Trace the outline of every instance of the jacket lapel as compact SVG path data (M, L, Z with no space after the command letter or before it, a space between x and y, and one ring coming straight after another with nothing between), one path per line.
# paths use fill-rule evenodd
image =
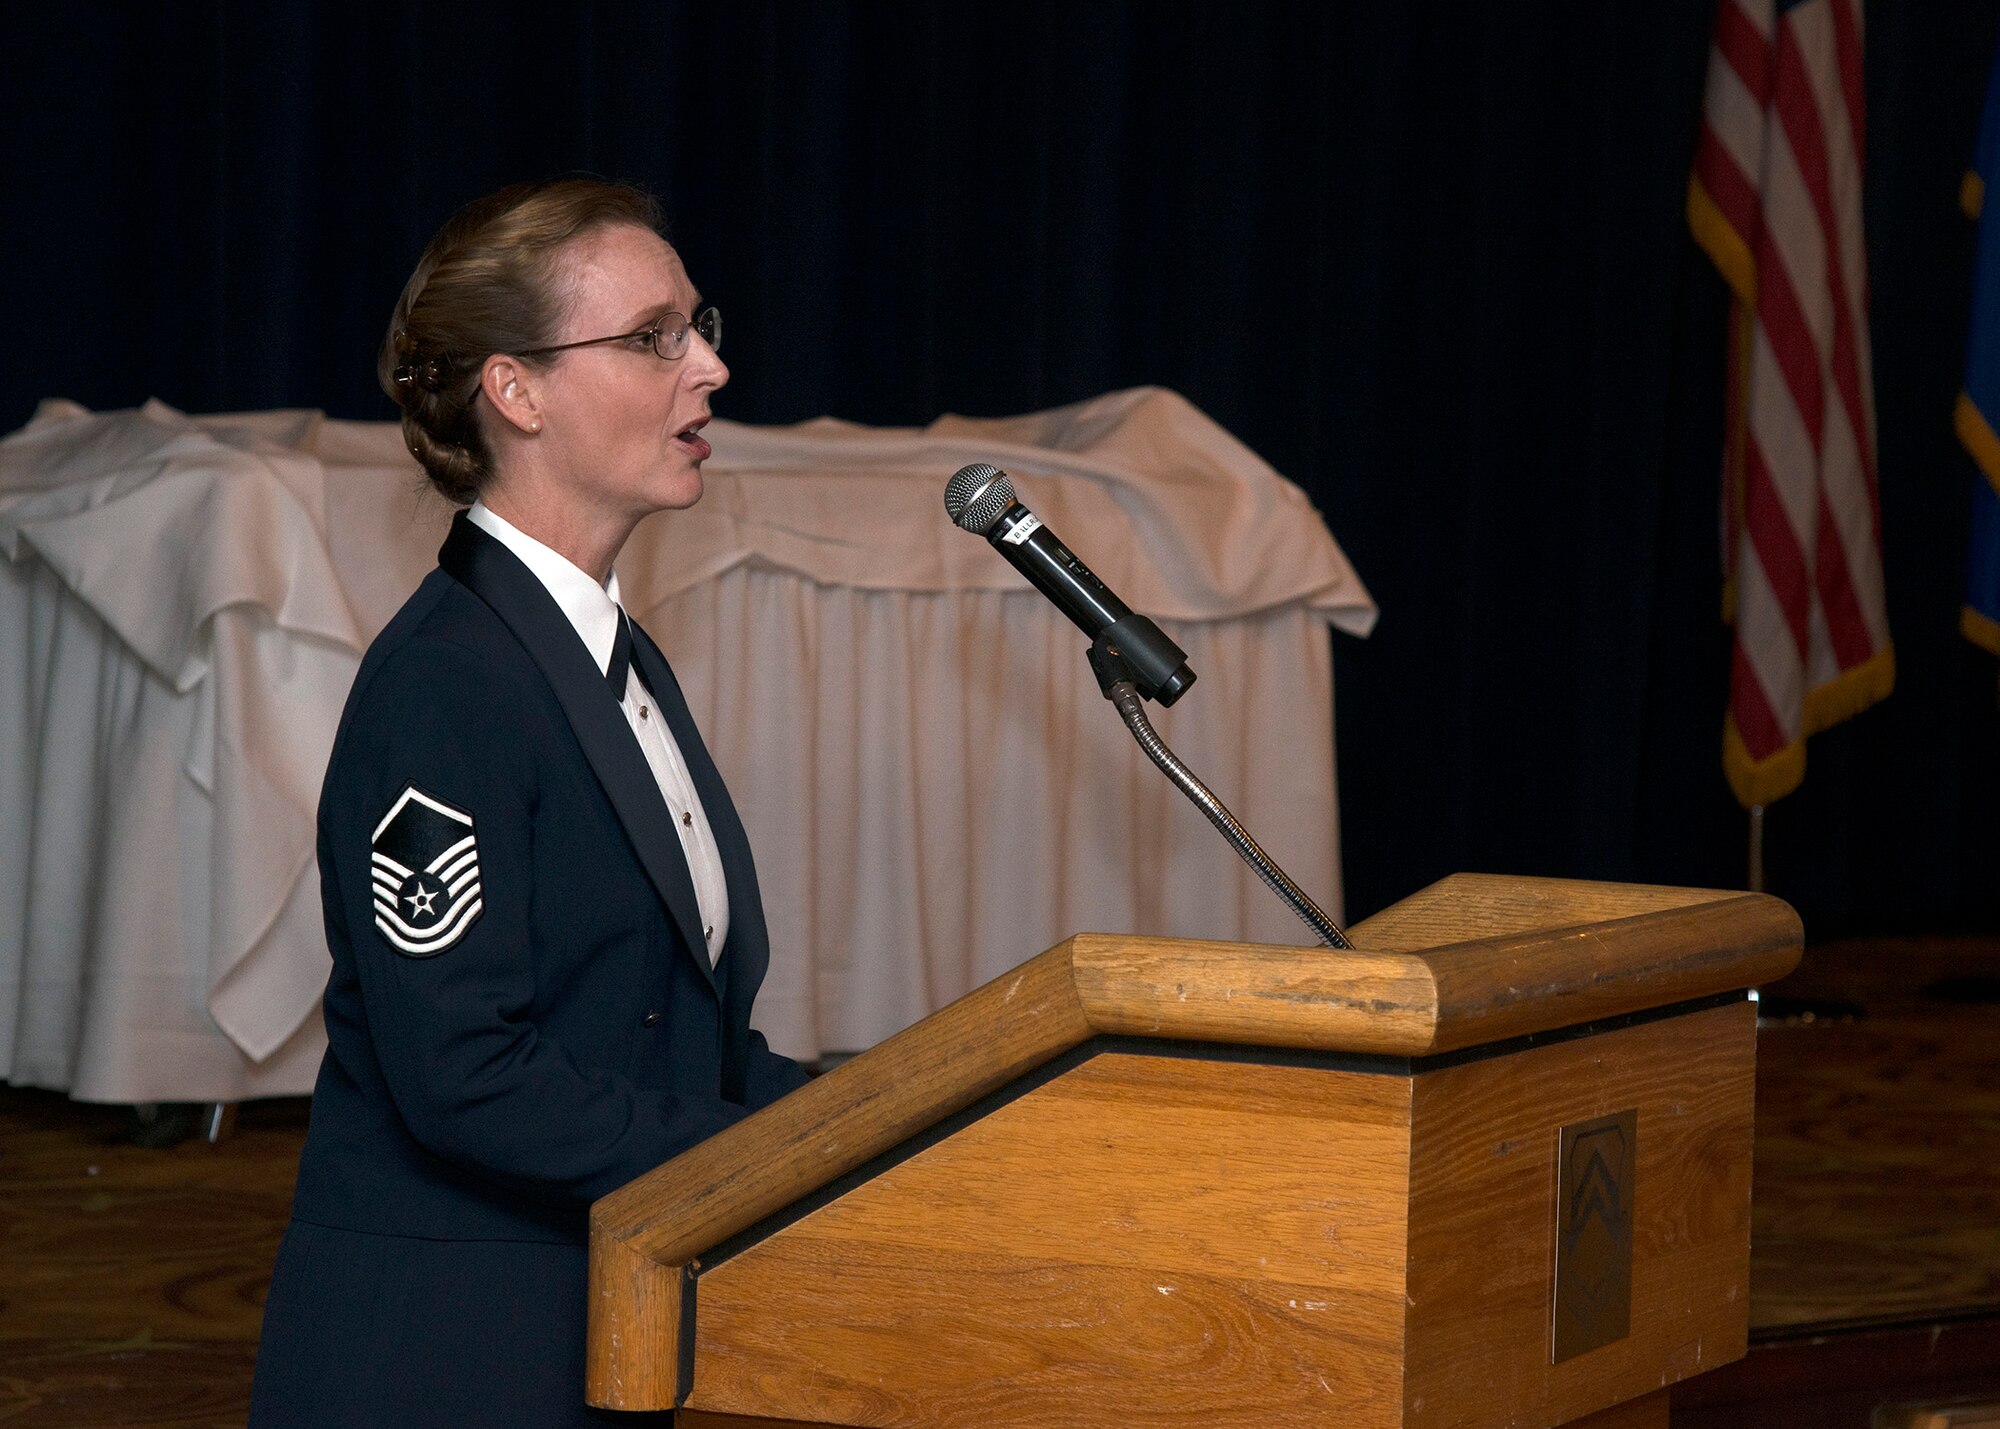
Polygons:
M461 511L439 553L439 565L487 603L516 636L548 680L585 755L652 882L677 925L690 956L713 989L716 979L706 954L697 900L679 838L657 783L617 702L611 698L603 675L556 602L538 580L504 545L471 523ZM708 787L697 783L707 808ZM742 836L731 812L730 822L737 837Z

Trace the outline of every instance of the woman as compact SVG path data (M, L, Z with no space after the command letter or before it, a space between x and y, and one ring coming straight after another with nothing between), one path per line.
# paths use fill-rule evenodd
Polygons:
M319 858L332 972L324 1001L328 1038L289 1226L268 1299L251 1416L252 1426L560 1425L599 1422L582 1404L586 1214L590 1202L804 1082L747 1024L769 956L750 849L664 658L618 607L612 560L643 516L699 500L711 397L726 381L718 314L703 305L644 195L616 185L572 180L505 190L462 209L431 242L401 297L377 366L413 453L459 513L434 570L365 655L338 732L319 808Z

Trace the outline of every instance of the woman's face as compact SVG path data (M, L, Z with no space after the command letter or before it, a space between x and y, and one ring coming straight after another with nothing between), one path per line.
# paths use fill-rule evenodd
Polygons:
M711 396L729 380L726 366L698 332L690 331L688 351L678 359L663 362L644 338L572 349L551 363L536 379L542 406L541 452L571 494L606 513L634 519L658 510L691 506L703 493L701 465L711 452L699 430L709 421ZM674 250L655 233L637 226L619 225L591 230L574 241L564 255L571 309L556 342L576 341L643 329L669 310L691 319L702 303Z

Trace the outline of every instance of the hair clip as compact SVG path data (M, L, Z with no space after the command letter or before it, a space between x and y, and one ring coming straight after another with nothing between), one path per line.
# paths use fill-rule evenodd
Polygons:
M421 386L424 390L434 392L441 389L446 365L442 358L432 358L420 363L407 363L397 366L392 373L393 380L398 387L406 390L413 386Z

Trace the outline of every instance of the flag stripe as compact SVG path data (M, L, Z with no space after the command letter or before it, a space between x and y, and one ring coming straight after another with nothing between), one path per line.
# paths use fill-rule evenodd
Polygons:
M1787 389L1805 435L1805 446L1816 462L1824 418L1824 396L1817 345L1783 263L1760 262L1757 313L1783 385Z
M1796 741L1805 727L1806 667L1792 644L1776 590L1763 566L1752 560L1745 565L1739 583L1738 646L1757 673L1758 684L1770 707L1772 724L1783 741ZM1752 748L1757 758L1767 757L1770 751L1760 746Z
M1877 623L1878 616L1887 617L1880 562L1870 555L1879 549L1879 507L1862 481L1856 481L1851 474L1860 468L1860 455L1855 449L1856 433L1844 423L1834 425L1828 430L1826 460L1829 469L1849 474L1845 480L1826 483L1822 491L1822 501L1837 534L1850 587L1871 651L1888 643L1887 625Z
M1860 605L1848 576L1847 565L1830 504L1821 506L1821 524L1817 540L1820 557L1816 577L1820 606L1824 614L1836 669L1845 669L1865 662L1873 652L1873 646Z
M1848 119L1848 139L1853 152L1857 157L1865 154L1865 95L1863 61L1861 0L1838 0L1832 7L1832 13L1838 72L1844 109Z
M1821 460L1814 488L1821 504L1815 542L1814 578L1833 656L1834 671L1867 660L1875 645L1849 575L1848 555L1829 509L1839 502L1839 491L1854 486L1853 473L1837 470L1833 452L1860 453L1863 485L1870 486L1865 442L1841 441L1838 436L1867 431L1860 395L1855 332L1857 317L1849 302L1841 257L1844 244L1822 243L1826 316L1813 350L1816 358L1831 351L1823 374L1816 374L1815 391L1819 395L1828 376L1840 401L1837 413L1820 412L1818 434ZM1821 89L1835 76L1822 71L1818 88L1804 46L1824 49L1835 41L1821 23L1843 9L1845 0L1826 5L1800 10L1798 24L1782 27L1778 39L1780 81L1776 109L1821 235L1838 235L1841 227L1835 211L1828 145L1829 132L1821 127L1822 106L1830 99ZM1838 433L1838 423L1845 420L1849 433ZM1810 422L1811 405L1800 403Z
M1770 55L1768 33L1758 28L1740 6L1726 3L1719 7L1713 44L1715 53L1725 62L1761 110L1768 101Z
M1746 454L1747 506L1745 521L1750 547L1772 588L1772 593L1790 631L1801 661L1806 657L1811 604L1807 594L1805 554L1788 519L1773 509L1781 506L1781 498L1759 445L1753 440Z
M1832 326L1832 378L1853 429L1865 433L1870 425L1864 406L1855 329L1865 321L1865 312L1849 295L1848 267L1863 252L1858 229L1850 234L1836 209L1831 159L1817 106L1794 92L1788 103L1782 100L1778 109L1821 233L1839 235L1842 241L1824 246L1825 276ZM1795 36L1786 33L1779 42L1787 57L1780 67L1799 76L1799 85L1809 93L1812 79ZM1863 442L1862 463L1873 487L1872 461ZM1843 160L1853 157L1843 150Z
M1740 643L1735 648L1732 663L1732 685L1731 716L1747 746L1769 750L1781 748L1790 742L1779 727L1770 702Z
M1819 461L1812 430L1808 428L1805 415L1789 402L1767 401L1752 404L1747 420L1750 438L1762 452L1775 501L1774 512L1781 512L1793 538L1801 547L1807 546L1817 526L1817 493L1809 482L1776 480L1776 475L1814 469ZM1766 394L1784 388L1784 380L1768 329L1760 326L1754 331L1749 386L1752 392Z
M1695 177L1730 227L1739 235L1754 234L1757 226L1757 192L1730 155L1719 145L1703 147L1697 154ZM1753 299L1753 293L1739 289L1736 296L1745 301Z

